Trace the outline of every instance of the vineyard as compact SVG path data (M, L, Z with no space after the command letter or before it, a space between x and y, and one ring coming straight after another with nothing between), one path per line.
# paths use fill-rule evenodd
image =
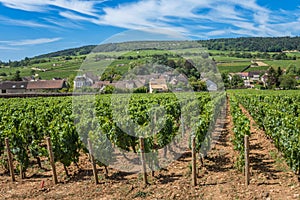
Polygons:
M151 191L156 184L160 184L160 177L171 177L180 172L189 176L178 175L182 183L175 182L186 189L178 191L179 199L183 199L187 190L191 185L191 156L186 153L191 151L192 146L191 137L195 137L195 149L198 155L197 165L199 170L197 177L198 185L193 189L195 195L191 194L190 198L198 199L198 195L206 196L208 189L203 189L209 179L208 175L212 177L221 172L226 174L218 167L228 165L228 170L233 170L229 175L235 177L234 182L243 179L243 171L245 159L244 152L244 136L254 137L253 128L249 118L243 111L242 107L248 110L258 126L272 142L283 156L294 174L299 174L300 160L299 116L300 108L299 93L295 91L281 92L264 92L243 90L228 92L229 108L226 119L230 120L225 123L220 123L220 118L225 111L226 96L222 93L191 93L137 94L90 95L71 97L13 98L0 100L0 148L1 176L9 178L9 166L7 160L7 152L5 146L5 138L9 139L13 161L18 180L30 181L32 169L43 169L48 167L49 159L46 142L47 137L51 139L54 162L61 167L66 177L78 176L73 173L74 168L82 168L82 160L89 154L88 139L93 147L93 154L98 169L104 169L98 176L105 175L104 184L109 183L109 187L115 185L132 185L130 191L117 195L128 195L131 190L136 192L132 197L146 197L148 193L154 195ZM139 189L139 177L137 183L129 181L115 181L124 176L120 171L133 172L141 172L140 153L145 151L145 159L147 172L152 172L149 189ZM231 145L234 157L217 164L222 151L227 150ZM219 138L215 138L216 126L225 126ZM216 147L212 146L213 140L221 141L226 140L226 145L220 149L220 141ZM261 186L255 182L256 176L252 172L253 177L248 188ZM139 141L140 137L145 139L143 150ZM219 188L223 184L211 185L212 191L214 186ZM170 175L165 171L173 171L178 169ZM126 197L119 196L113 198L122 199ZM233 194L229 194L229 199L234 198ZM93 183L91 175L88 183ZM230 179L227 175L223 179ZM105 188L105 185L97 187ZM109 194L103 193L104 197Z
M274 142L275 146L283 153L288 165L293 169L295 173L300 174L300 120L299 116L300 110L300 99L299 92L290 91L288 92L272 92L274 93L266 92L254 94L240 93L235 95L239 102L249 111L251 115L257 123Z
M100 165L106 165L115 161L114 145L124 151L131 151L135 153L139 150L138 140L141 136L145 137L146 152L153 152L152 156L156 155L156 151L160 149L167 153L164 147L174 140L178 141L183 136L182 132L188 132L196 136L197 152L201 150L201 143L206 140L202 148L208 148L210 138L205 135L214 122L214 117L225 96L219 96L212 101L209 93L197 93L196 95L180 94L177 98L174 94L138 95L129 96L123 95L110 95L69 97L17 99L1 99L1 106L0 142L1 162L5 167L4 142L5 137L10 140L12 154L17 162L17 169L23 173L24 178L26 170L30 165L30 160L35 159L41 168L41 157L47 157L45 138L49 136L52 142L55 161L63 163L67 175L67 168L72 162L77 163L81 151L87 151L87 139L90 138ZM159 167L159 163L148 163L152 171ZM128 108L124 110L124 105L129 102ZM152 161L158 159L153 157L148 159ZM157 129L156 134L150 132Z

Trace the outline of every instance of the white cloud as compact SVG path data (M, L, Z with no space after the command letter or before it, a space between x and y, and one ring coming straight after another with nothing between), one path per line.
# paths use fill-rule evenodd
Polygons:
M82 27L80 23L91 23L99 25L105 25L138 30L149 29L157 30L157 28L165 30L163 34L170 34L174 35L174 32L187 36L197 37L197 33L201 38L206 33L212 37L224 34L233 34L245 36L276 36L283 35L287 33L293 34L297 34L300 29L294 26L298 24L299 13L297 15L299 8L293 11L277 10L270 10L261 6L254 0L187 0L183 1L165 0L142 0L135 2L122 3L114 7L105 6L102 4L105 0L98 1L80 0L29 0L25 1L17 0L0 0L0 3L8 7L18 9L29 11L40 12L55 11L59 15L49 20L43 20L53 25L65 27L68 20L71 28L78 28ZM41 24L33 21L15 20L11 20L6 23L28 26L49 28L50 25ZM0 18L0 22L4 23L2 19ZM63 16L63 22L60 21Z
M69 19L73 21L88 21L92 23L95 23L94 19L95 20L96 20L95 18L87 17L82 16L74 13L72 12L66 11L64 12L59 12L59 15L65 18Z
M99 1L79 0L25 0L27 1L21 0L0 0L0 4L1 3L6 6L11 8L23 10L28 11L43 12L50 9L49 6L61 8L68 10L76 11L76 12L84 14L94 16L97 10L94 7L95 5L103 2L104 1Z
M210 36L208 37L215 36L221 36L225 34L228 34L230 32L227 30L214 30L216 31L211 31L206 34L206 36Z
M8 45L4 47L9 48L12 46L12 47L16 46L20 46L35 45L50 43L55 42L61 40L61 38L39 38L37 39L30 39L15 41L0 41L0 45L1 43L4 45Z
M6 17L0 15L0 24L4 24L16 26L34 27L39 28L52 28L52 26L45 24L39 23L34 21L24 20L13 19Z
M21 50L18 48L5 46L0 45L0 50Z
M62 19L58 20L54 18L50 18L52 17L48 18L43 18L43 20L51 24L56 26L56 30L57 29L60 29L58 28L57 27L66 27L76 29L82 29L82 26L77 23L66 19Z
M256 26L267 23L268 19L268 10L259 6L254 1L238 0L240 1L233 0L229 0L225 2L220 0L212 1L204 0L200 1L196 0L180 1L163 0L157 1L146 0L123 5L113 8L104 8L104 13L100 18L100 23L110 25L131 29L161 27L181 31L187 35L193 35L197 30L197 26L200 33L205 29L216 29L208 31L212 36L217 35L222 32L225 33L223 30L219 31L220 24L227 24L227 26L235 26L235 23L243 22L247 22L249 27L252 29ZM249 20L249 16L253 18L255 13L258 18L260 12L264 12L265 21L251 20ZM252 13L252 16L245 15L246 11L247 13ZM243 28L248 28L244 26Z

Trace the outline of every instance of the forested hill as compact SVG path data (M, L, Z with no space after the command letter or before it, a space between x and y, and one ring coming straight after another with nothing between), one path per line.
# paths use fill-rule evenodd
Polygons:
M86 46L75 48L68 49L50 53L37 56L35 58L39 59L40 58L48 58L62 56L70 56L85 55L91 52L96 46L97 45L90 45Z
M210 50L218 50L241 51L248 51L271 52L279 52L287 50L300 50L300 37L249 37L245 38L237 38L219 39L215 39L199 41L200 42L206 47Z
M300 37L246 37L242 38L215 39L197 41L210 50L218 50L241 51L248 51L271 52L279 52L287 50L300 50ZM81 47L64 50L42 55L35 57L36 58L47 58L61 56L71 56L84 55L90 53L92 50L96 52L107 51L124 51L132 49L144 48L148 46L155 47L159 49L168 49L179 48L177 49L193 48L196 41L172 41L170 44L170 41L144 41L142 42L127 42L121 43L117 45L111 44L106 44L98 46L94 45L85 46Z

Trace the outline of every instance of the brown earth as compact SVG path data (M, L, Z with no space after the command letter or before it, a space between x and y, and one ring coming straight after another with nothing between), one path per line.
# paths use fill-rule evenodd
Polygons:
M109 176L105 179L104 172L104 168L99 168L99 176L100 184L96 185L93 183L92 168L87 156L83 152L79 162L79 168L73 165L68 168L70 172L70 177L66 176L61 165L57 163L59 185L52 185L50 166L47 161L42 163L45 170L35 168L30 168L26 174L28 178L22 180L17 176L17 182L12 183L8 175L0 169L0 199L115 199L223 199L300 199L300 185L296 175L288 168L283 159L270 140L265 137L264 132L257 127L249 114L248 114L251 124L250 151L250 166L251 170L250 185L246 188L243 173L236 170L234 163L238 153L233 150L231 139L233 135L232 130L233 126L231 116L227 115L226 119L223 119L225 123L225 127L218 126L214 135L219 137L214 147L204 160L204 167L198 163L199 168L197 180L198 184L196 187L191 186L191 155L188 151L178 160L169 165L167 169L156 172L154 178L149 174L149 185L143 186L142 175L124 173L109 168ZM44 181L44 187L41 189L41 181Z

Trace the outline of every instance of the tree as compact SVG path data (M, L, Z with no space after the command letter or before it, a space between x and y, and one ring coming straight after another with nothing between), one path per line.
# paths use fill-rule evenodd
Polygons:
M11 81L22 81L22 79L20 75L20 71L18 70L17 70L11 79Z
M228 73L224 73L224 72L221 74L224 85L225 88L230 88L230 82L229 78Z
M297 82L294 77L295 76L289 75L283 75L280 79L280 87L284 89L294 89L296 87L297 83Z
M236 75L233 75L231 82L231 87L234 88L240 88L244 86L244 81L242 77L238 75L234 74Z
M298 71L295 65L293 64L291 64L287 67L286 74L291 75L297 75L297 71Z
M271 89L272 88L276 87L276 85L279 85L279 80L278 75L274 68L272 67L270 67L267 71L267 80L266 85L267 83L267 88Z
M198 81L189 82L189 83L195 92L196 91L207 91L207 86L205 82L200 80L196 80Z
M68 90L69 92L73 92L74 86L75 75L73 74L71 74L67 79Z
M283 69L282 71L281 67L278 67L276 73L277 78L276 87L279 87L280 83L280 78L283 74Z
M115 87L111 85L106 85L108 86L105 86L103 93L106 94L112 94L114 92L115 88Z

